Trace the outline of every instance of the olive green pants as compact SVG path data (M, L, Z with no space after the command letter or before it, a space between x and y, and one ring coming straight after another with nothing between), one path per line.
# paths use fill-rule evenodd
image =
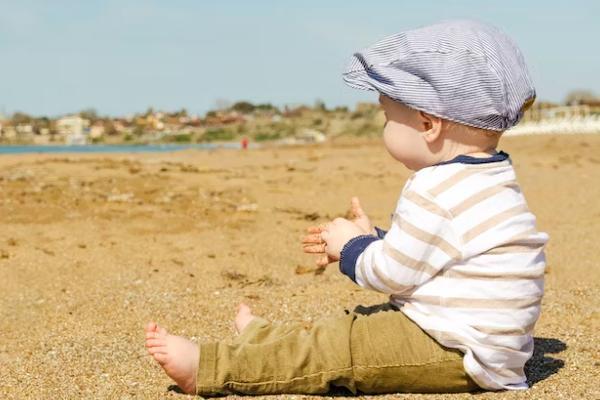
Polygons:
M197 394L203 395L232 394L279 394L283 393L324 394L343 386L354 394L361 392L367 394L401 392L464 392L478 390L477 386L464 371L461 352L441 346L401 312L389 304L366 308L360 306L352 312L319 320L311 324L277 325L256 317L233 343L219 342L200 344L200 361L197 382Z

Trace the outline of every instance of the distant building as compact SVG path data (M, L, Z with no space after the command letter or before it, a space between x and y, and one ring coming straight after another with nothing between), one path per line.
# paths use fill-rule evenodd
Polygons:
M218 111L211 115L206 117L205 121L207 126L221 126L226 125L246 122L245 116L238 112L234 111Z
M104 123L98 122L94 124L89 128L89 137L93 139L97 139L103 136L105 132L105 128L103 124Z
M58 119L56 122L56 128L59 134L65 137L66 144L78 145L87 143L87 136L89 125L89 120L83 118L77 115L71 115Z
M292 137L285 138L279 141L280 143L288 145L307 144L324 143L327 139L326 135L321 132L320 131L308 128L301 128L297 133L297 134Z
M506 135L558 134L600 134L600 106L582 105L574 105L572 106L544 106L531 109L526 112L522 122L507 131Z
M17 132L14 126L9 125L7 126L3 126L2 133L2 135L4 138L11 139L15 138L17 136Z
M164 117L163 113L155 113L153 114L148 116L147 119L147 125L148 125L154 130L160 130L158 131L165 129L165 124L162 120Z
M302 142L307 143L321 143L326 141L326 136L320 131L308 128L304 128L299 130L299 131L295 136L296 139Z
M23 135L28 135L33 134L33 125L26 123L22 123L24 124L19 124L16 126L16 130L18 134Z
M600 97L595 96L591 91L583 90L578 90L570 92L567 97L565 103L568 106L576 106L585 105L593 107L600 107Z
M85 131L89 126L89 120L83 118L77 115L71 115L60 118L56 122L56 127L59 134L64 135L83 135Z

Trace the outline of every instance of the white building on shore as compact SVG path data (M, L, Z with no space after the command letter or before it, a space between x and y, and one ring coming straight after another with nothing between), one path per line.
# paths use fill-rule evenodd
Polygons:
M507 131L506 135L510 136L523 135L548 134L600 134L600 107L587 105L574 105L572 106L559 106L529 111L523 121L513 128Z
M56 128L59 134L65 137L65 143L69 145L82 145L87 143L87 138L89 127L89 120L83 118L77 115L71 115L60 118L56 122Z

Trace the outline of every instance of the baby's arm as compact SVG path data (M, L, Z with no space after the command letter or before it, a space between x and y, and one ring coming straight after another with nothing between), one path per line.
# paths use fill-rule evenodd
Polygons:
M393 219L391 228L382 239L364 236L354 238L344 245L340 259L340 270L362 287L390 294L405 294L429 280L448 264L461 258L459 241L453 229L449 216L433 199L420 195L422 201L430 203L428 207L419 206L409 200L401 199ZM438 210L434 214L431 210Z

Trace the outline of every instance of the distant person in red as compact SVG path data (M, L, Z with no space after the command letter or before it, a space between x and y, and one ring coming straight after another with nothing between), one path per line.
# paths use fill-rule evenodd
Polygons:
M247 137L244 137L241 142L242 149L246 150L248 147L248 145L249 141Z

